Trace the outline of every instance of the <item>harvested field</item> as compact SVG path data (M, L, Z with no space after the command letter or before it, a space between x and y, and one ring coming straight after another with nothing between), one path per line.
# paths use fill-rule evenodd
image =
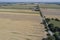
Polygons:
M7 12L18 13L26 13L33 14L37 14L39 13L33 10L29 10L21 9L0 9L0 12Z
M46 34L44 26L40 23L42 22L40 15L39 17L39 14L29 14L19 13L21 14L17 13L13 13L5 12L0 12L0 40L42 40L42 38L46 37L47 32Z
M60 20L60 9L41 9L41 10L44 16L45 15L46 17L53 18L59 18Z

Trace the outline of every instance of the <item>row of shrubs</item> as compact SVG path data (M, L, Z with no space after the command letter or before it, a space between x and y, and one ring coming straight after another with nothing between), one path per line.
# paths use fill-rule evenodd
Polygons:
M51 34L47 34L47 38L43 38L43 40L55 40L55 37L50 35ZM46 22L49 23L51 19L49 18L45 18L45 20L43 20L43 22L45 26L45 28L47 28L46 23ZM49 26L53 26L53 24L49 24ZM45 30L48 31L48 30L49 29ZM54 19L53 18L53 20L54 20Z
M60 21L58 18L54 18L56 19L52 18L51 19L49 18L45 18L45 19L47 23L51 20Z
M54 20L60 22L60 20L56 18L57 19L51 18L52 19L48 18L45 18L45 19L48 24L48 26L52 32L60 32L60 27L55 26L57 27L55 27L53 23L48 23L51 21L49 20Z
M45 19L48 24L48 26L50 29L54 34L55 35L51 36L49 35L46 40L48 39L49 40L60 40L60 28L58 27L54 27L54 24L50 23L49 25L50 20L54 20L60 22L60 20L56 18L55 19L53 18L49 19L51 18L45 18Z

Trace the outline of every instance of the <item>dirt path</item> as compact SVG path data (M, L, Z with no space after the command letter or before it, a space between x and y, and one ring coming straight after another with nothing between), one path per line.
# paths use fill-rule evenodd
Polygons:
M42 38L46 37L46 34L44 26L41 24L40 24L42 20L41 20L40 16L35 14L33 15L34 14L29 15L25 14L16 14L18 13L14 14L15 13L9 14L8 12L6 13L0 13L0 40L42 40ZM7 15L7 13L8 13L8 14Z

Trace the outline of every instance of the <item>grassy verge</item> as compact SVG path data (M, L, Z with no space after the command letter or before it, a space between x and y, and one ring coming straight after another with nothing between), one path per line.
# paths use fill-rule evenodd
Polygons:
M50 23L54 24L54 27L60 27L60 22L59 21L51 20L50 19Z

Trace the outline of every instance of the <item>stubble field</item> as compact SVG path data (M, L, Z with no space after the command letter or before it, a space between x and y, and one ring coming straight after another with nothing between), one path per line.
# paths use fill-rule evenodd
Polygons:
M44 26L40 23L42 22L41 18L39 14L28 14L30 13L26 14L24 13L20 13L6 12L0 12L0 40L41 40L45 37L46 37L47 32L46 34Z
M41 9L43 15L49 18L56 18L60 19L60 9Z

